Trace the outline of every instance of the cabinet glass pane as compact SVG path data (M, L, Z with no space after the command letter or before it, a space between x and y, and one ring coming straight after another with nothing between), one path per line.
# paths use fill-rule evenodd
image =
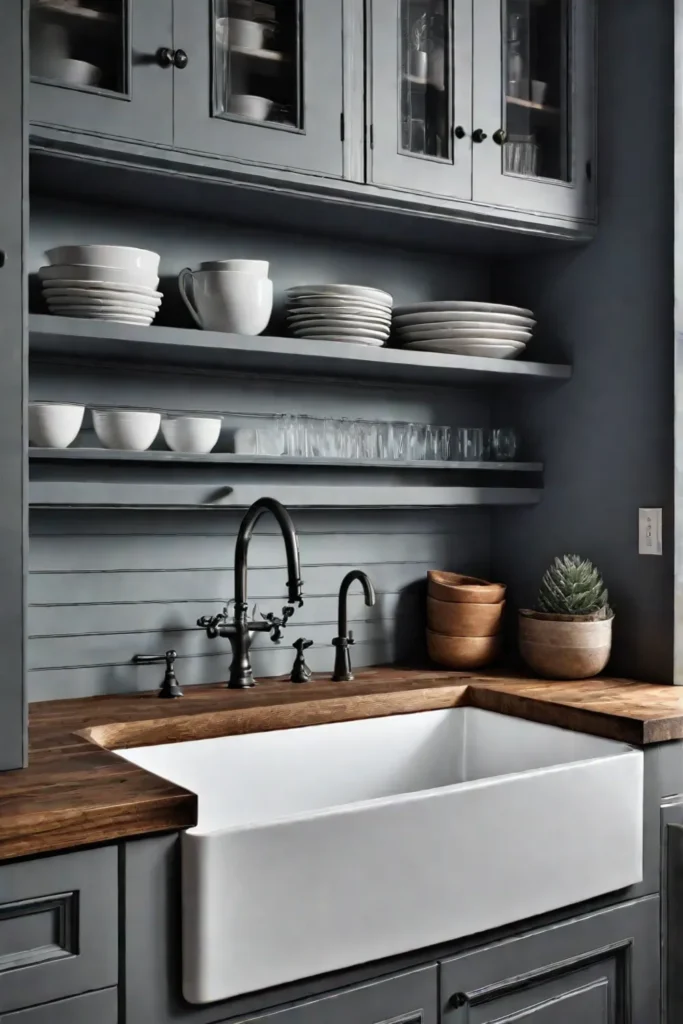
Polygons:
M571 148L570 17L571 0L507 0L504 24L504 97L506 140L503 149L504 170L509 173L569 182L571 178L572 158Z
M77 89L97 88L120 94L128 94L128 69L129 65L126 0L30 0L30 53L32 78L55 85Z
M299 0L214 0L215 22L215 55L214 60L215 110L217 114L300 130L304 129L301 98L301 69L302 23Z
M451 76L450 63L451 43L450 0L401 0L400 27L400 84L401 96L399 108L401 150L407 154L445 160L452 159L451 115Z

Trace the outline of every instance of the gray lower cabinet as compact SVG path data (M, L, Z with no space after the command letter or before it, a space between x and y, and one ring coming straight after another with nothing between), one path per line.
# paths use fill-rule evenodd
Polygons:
M118 979L118 855L116 847L110 846L37 859L12 862L0 866L0 1021L4 1013L115 985ZM34 1017L26 1017L33 1024Z
M249 164L306 171L333 177L343 176L343 0L297 0L277 6L277 21L250 21L248 12L237 18L227 0L173 0L175 45L188 53L188 67L175 72L174 141L176 147L229 158ZM274 10L271 5L254 5Z
M0 1014L0 1024L118 1024L118 1001L116 988L111 988L104 991L91 992L77 997L46 1004L7 1014Z
M659 898L653 896L547 928L452 958L441 965L441 1011L443 1024L499 1024L524 1021L533 1024L656 1024L660 1021L659 952Z
M175 68L171 59L162 57L164 48L173 54L173 0L110 0L106 3L86 3L77 4L32 4L30 26L31 85L30 98L30 119L32 123L156 144L173 145L173 80Z
M250 1018L249 1024L438 1024L438 969L435 964L401 974L330 994L261 1016Z

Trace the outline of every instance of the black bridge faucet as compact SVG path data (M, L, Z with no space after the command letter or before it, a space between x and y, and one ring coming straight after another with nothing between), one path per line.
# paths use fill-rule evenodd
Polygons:
M340 587L338 603L338 629L339 635L331 641L336 650L334 672L332 677L333 681L351 681L354 677L351 669L349 647L354 644L353 632L348 630L347 621L347 603L348 591L352 582L358 580L363 588L366 606L371 607L375 605L376 598L374 588L367 574L359 570L353 570L344 577Z
M283 505L275 499L265 497L256 501L247 511L241 523L236 543L235 554L234 612L230 622L230 602L219 615L201 617L196 624L205 630L209 638L223 637L230 640L233 654L228 687L240 689L254 686L254 680L249 651L254 632L269 632L274 643L280 643L283 629L295 611L295 606L301 607L303 603L299 548L296 531L290 515ZM282 618L276 618L273 613L261 616L263 621L249 621L247 596L248 548L256 524L265 512L270 512L276 520L282 533L286 552L288 572L287 588L289 604L282 609Z

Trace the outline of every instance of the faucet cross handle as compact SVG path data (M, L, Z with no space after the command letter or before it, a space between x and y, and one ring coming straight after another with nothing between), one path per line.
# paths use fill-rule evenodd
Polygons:
M227 605L222 612L212 616L203 616L197 620L197 626L202 629L206 630L208 638L213 639L217 638L219 634L219 626L227 624L229 617Z
M282 608L282 618L275 617L274 613L262 614L262 618L270 624L271 632L271 639L275 644L280 644L283 636L283 630L286 626L289 619L293 616L295 609L292 605L287 605Z

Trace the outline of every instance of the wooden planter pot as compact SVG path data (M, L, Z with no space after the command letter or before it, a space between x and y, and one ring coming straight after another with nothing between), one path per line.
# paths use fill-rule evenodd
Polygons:
M519 642L520 652L524 660L531 669L542 677L552 679L573 680L590 678L602 672L608 663L611 651L613 618L588 621L578 618L551 616L521 610L519 618Z

